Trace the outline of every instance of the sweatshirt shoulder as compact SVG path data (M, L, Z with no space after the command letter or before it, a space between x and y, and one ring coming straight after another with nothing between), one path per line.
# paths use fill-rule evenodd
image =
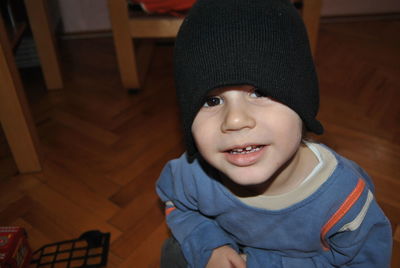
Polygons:
M169 161L164 167L159 180L166 176L175 181L175 183L181 183L185 185L192 184L198 184L202 181L209 176L206 166L201 163L201 160L197 159L197 158L191 161L188 157L186 153L184 153L178 158Z
M340 182L346 184L348 183L355 184L361 179L365 182L367 187L372 191L374 191L374 186L372 181L370 177L366 171L354 161L347 158L341 155L332 149L325 145L321 145L326 148L333 154L337 161L337 166L333 174Z
M189 158L187 154L183 153L180 157L168 161L164 167L164 169L168 169L172 174L176 174L187 173L193 173L197 171L200 167L199 163L197 159L191 160Z

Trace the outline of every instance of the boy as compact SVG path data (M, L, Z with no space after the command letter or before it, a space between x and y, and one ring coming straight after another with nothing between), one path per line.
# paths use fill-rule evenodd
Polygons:
M391 251L391 225L373 198L373 185L368 175L353 162L340 156L324 145L304 141L304 133L308 130L320 135L324 130L316 117L319 101L318 84L304 26L297 12L288 0L198 0L183 23L176 41L175 56L175 78L182 115L187 152L178 159L170 161L163 170L157 183L157 192L166 205L167 222L177 243L173 239L167 242L162 259L162 267L177 267L180 261L183 266L196 267L380 267L389 267Z

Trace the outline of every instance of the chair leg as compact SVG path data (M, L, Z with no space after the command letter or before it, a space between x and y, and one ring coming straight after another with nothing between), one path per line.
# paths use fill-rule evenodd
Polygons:
M1 15L0 16L0 104L0 121L11 150L15 161L18 168L21 173L32 172L36 172L41 170L41 166L38 151L38 140L36 132L36 128L32 119L25 95L23 89L22 83L15 62L3 22Z
M61 70L55 43L55 39L49 17L46 0L25 0L26 9L29 17L29 20L39 57L40 57L41 65L47 88L50 89L61 89L63 85Z
M119 67L122 83L124 88L132 90L138 90L141 86L137 68L135 50L133 41L130 34L129 23L129 15L126 0L108 0L108 3L110 19L112 25L114 41L117 59Z
M315 56L317 43L318 34L320 21L320 16L322 4L322 0L303 0L303 4L302 15L308 34L310 42L311 49L314 56Z

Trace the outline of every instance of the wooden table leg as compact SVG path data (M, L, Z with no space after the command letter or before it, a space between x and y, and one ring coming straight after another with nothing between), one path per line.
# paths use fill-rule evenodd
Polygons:
M20 78L5 29L2 18L0 16L0 106L0 121L13 155L15 161L18 168L21 173L41 171L41 167L37 149L38 141L36 134L36 129L33 123Z
M59 89L63 87L62 76L55 43L54 31L53 31L47 5L47 0L25 0L25 4L37 51L41 62L41 65L45 80L48 89Z

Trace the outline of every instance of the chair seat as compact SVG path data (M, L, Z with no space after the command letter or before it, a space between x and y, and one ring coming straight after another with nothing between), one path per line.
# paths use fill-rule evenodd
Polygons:
M165 14L149 14L143 11L130 10L129 14L130 22L129 20L130 35L134 38L172 38L176 36L179 29L183 21L183 18Z

